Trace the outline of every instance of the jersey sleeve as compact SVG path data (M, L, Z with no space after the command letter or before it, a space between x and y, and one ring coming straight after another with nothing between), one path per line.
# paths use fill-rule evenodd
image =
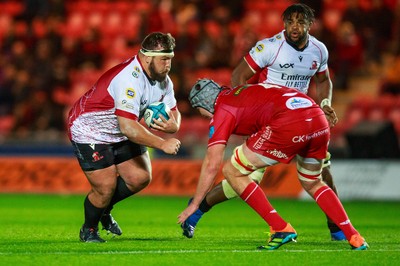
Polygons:
M320 42L319 45L321 52L321 63L319 69L316 71L319 73L326 71L328 68L328 63L329 53L326 47L323 43Z
M258 72L262 69L268 66L272 63L276 49L275 48L276 41L275 37L271 37L273 38L269 38L258 41L254 47L252 47L248 54L245 57L246 62L247 62L254 72Z
M209 136L208 147L218 144L222 144L226 145L231 135L234 130L236 122L235 118L232 114L228 112L223 109L218 109L214 114L213 118L210 123L209 132Z

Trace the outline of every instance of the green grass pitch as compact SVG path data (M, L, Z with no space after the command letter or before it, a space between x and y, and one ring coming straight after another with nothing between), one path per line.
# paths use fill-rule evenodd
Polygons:
M400 202L347 201L343 203L354 225L367 240L371 248L366 251L352 251L347 242L334 242L330 240L324 214L313 201L271 199L272 203L282 216L294 226L298 233L297 243L289 243L274 251L257 251L255 247L265 244L268 228L252 209L239 199L232 200L216 206L199 222L194 239L187 239L182 236L180 227L176 224L177 216L185 207L188 197L160 197L136 195L118 204L113 211L114 218L118 221L123 231L122 236L113 238L102 230L101 234L108 242L103 244L83 243L79 242L78 234L83 221L83 205L84 195L28 195L0 194L0 265L195 265L358 265L397 265L400 258Z

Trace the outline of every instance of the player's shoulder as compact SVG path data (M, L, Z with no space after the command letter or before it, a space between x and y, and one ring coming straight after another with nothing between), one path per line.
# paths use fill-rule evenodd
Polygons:
M326 46L323 42L319 40L315 37L313 35L309 35L309 42L314 46L315 46L320 49L327 50Z
M283 31L281 32L280 32L271 37L267 37L263 39L260 40L259 43L262 43L269 46L278 45L284 41L285 41L285 39Z
M263 39L259 40L253 48L253 51L259 53L270 53L274 54L284 41L285 39L282 31L279 33L271 37L267 37Z
M140 83L139 84L143 83L145 76L144 72L140 64L137 59L133 58L132 58L122 62L119 66L119 70L117 75L115 76L114 81L118 83L121 82L126 82L136 84Z

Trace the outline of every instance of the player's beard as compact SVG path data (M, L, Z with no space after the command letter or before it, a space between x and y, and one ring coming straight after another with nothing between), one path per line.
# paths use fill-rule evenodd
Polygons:
M309 35L305 32L303 33L298 35L298 36L297 40L292 39L290 35L288 34L286 35L290 42L297 46L298 47L306 43L308 36Z
M154 61L152 60L149 65L150 77L159 82L161 82L165 81L167 76L169 72L170 71L168 71L161 73L157 72L155 68Z

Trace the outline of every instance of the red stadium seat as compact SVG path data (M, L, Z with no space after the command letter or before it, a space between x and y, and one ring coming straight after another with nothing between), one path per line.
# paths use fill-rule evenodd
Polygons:
M105 36L108 38L114 38L120 34L125 26L125 23L120 13L113 11L105 15L100 25L99 29L103 32L103 36Z
M385 119L386 118L384 109L378 106L375 106L370 109L368 117L368 120L373 121L380 121Z
M282 12L279 10L269 10L264 14L262 23L263 25L261 30L265 36L272 36L277 33L283 30L284 27L281 16Z
M10 15L6 13L0 13L0 41L1 41L3 37L8 31L11 27L13 22L12 23L12 19L11 15ZM1 5L0 7L1 9Z
M82 12L76 11L75 11L68 16L64 29L64 34L69 37L76 38L77 38L82 36L86 28L87 20L86 22L86 17Z
M6 116L0 116L0 135L3 136L7 136L10 132L14 125L14 120L15 120L13 116L12 115L8 115Z
M24 8L22 1L5 1L1 3L0 4L0 12L3 13L13 16L20 15Z
M123 21L124 27L122 27L123 36L124 36L128 39L133 40L131 39L136 39L142 24L142 16L137 12L128 12L125 16Z
M90 28L89 27L101 29L103 27L104 23L104 14L98 10L92 10L88 15L87 20L87 24L83 27L88 28Z
M329 0L327 1L323 1L323 6L325 10L329 10L334 9L343 12L347 9L348 4L348 0Z
M211 79L218 83L218 84L223 85L229 86L230 84L231 74L232 70L230 68L212 69L208 68L204 68L199 70L194 73L194 79L192 84L194 84L195 83L197 79L208 78L206 79Z

